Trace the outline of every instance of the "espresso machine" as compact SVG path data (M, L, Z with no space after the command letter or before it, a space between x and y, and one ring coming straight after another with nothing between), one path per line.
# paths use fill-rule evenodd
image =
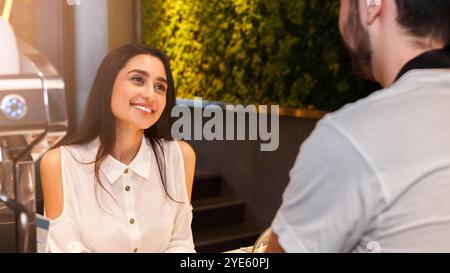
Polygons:
M51 63L37 50L25 42L17 41L9 24L0 17L0 57L0 90L0 252L15 252L28 253L37 251L36 224L36 163L43 154L59 142L66 134L68 125L66 110L66 104L63 80Z

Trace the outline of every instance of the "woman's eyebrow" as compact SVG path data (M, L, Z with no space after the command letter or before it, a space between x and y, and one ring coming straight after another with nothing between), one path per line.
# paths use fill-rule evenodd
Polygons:
M167 84L167 80L166 79L162 77L158 77L157 80L162 82L166 84Z
M126 74L128 75L132 73L137 73L148 78L149 77L149 73L147 71L136 69L134 69L130 71Z
M138 69L134 69L130 71L126 74L128 75L132 73L137 73L148 78L150 77L149 73L146 71ZM167 80L163 77L158 77L157 80L162 82L166 84L167 84Z

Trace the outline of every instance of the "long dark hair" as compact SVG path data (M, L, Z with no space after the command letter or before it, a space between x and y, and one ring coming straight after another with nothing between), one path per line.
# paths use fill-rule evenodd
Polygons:
M149 48L139 45L132 44L121 47L108 54L102 62L98 70L89 95L84 111L83 119L79 128L75 133L63 141L60 145L80 145L89 143L99 136L100 143L95 162L83 163L84 164L90 164L94 163L95 179L105 191L106 190L100 180L99 175L100 166L107 156L112 152L115 142L116 133L115 118L111 109L111 100L113 87L118 74L125 66L130 59L138 55L149 55L160 59L164 65L167 78L168 88L166 94L166 106L159 120L152 126L144 131L144 136L149 139L156 158L160 176L166 193L169 198L176 202L167 192L167 187L164 150L162 144L162 140L173 140L170 131L173 121L170 115L176 103L176 93L173 78L168 59L162 51L154 48Z

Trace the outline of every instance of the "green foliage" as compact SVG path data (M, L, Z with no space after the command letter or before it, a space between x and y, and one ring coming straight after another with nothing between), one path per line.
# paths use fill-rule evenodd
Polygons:
M342 44L337 25L338 19L339 1L316 0L170 0L142 1L142 39L145 44L163 49L170 59L179 97L188 98L200 96L208 100L248 104L277 104L288 107L334 110L367 94L365 83L356 80L352 74L347 54Z

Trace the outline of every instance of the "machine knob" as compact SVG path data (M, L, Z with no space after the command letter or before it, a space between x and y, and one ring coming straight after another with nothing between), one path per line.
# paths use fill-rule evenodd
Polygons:
M27 112L27 103L25 99L21 96L16 94L12 94L4 97L1 102L0 105L1 112L8 118L14 120L19 120L25 117Z

